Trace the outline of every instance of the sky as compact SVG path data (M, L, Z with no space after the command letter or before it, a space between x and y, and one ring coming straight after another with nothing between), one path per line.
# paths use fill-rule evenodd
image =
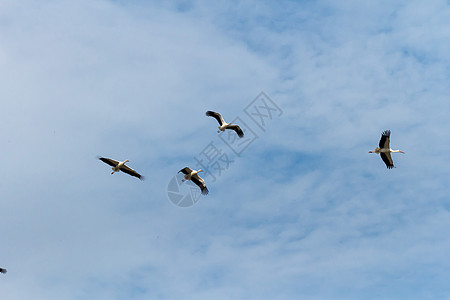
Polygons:
M450 299L450 240L449 159L450 141L450 1L311 1L224 1L52 0L48 1L4 0L0 2L0 99L1 103L0 240L0 266L9 270L0 276L1 295L8 300L143 299ZM170 182L183 166L198 167L197 160L212 142L230 162L221 174L203 173L210 193L184 208L174 204L169 197ZM204 115L207 110L220 111L226 120L239 120L252 140L237 156L226 142L231 137L217 133L217 121ZM404 150L405 154L392 154L396 168L388 170L378 155L367 153L377 146L382 130L391 129L391 148ZM129 161L128 165L147 177L143 182L120 172L110 176L111 168L96 159L100 156ZM262 97L279 108L260 126L252 110ZM181 185L179 194L188 191L188 185Z

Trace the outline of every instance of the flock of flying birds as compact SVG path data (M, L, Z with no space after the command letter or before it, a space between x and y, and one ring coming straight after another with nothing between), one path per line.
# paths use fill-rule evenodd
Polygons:
M386 165L388 169L394 168L393 159L392 161L391 153L405 153L400 150L392 150L390 147L390 130L386 130L382 133L379 145L374 151L369 151L369 153L373 153L380 154L381 158ZM177 173L183 173L184 175L182 182L190 180L200 188L203 195L207 195L209 191L206 186L205 181L197 174L204 170L193 170L186 166ZM111 175L115 173L121 171L137 178L144 180L143 176L131 168L125 165L130 160L126 160L122 162L107 158L99 157L100 160L109 165L112 166L112 170ZM238 125L225 122L221 115L219 113L211 111L207 111L206 116L215 118L218 122L220 126L218 128L218 133L227 129L235 131L240 138L244 137L244 133ZM7 270L3 268L0 268L0 273L6 274Z
M109 158L99 157L99 161L100 160L109 165L112 166L112 174L121 171L130 175L138 178L144 181L144 176L124 164L130 160L126 160L122 162L117 161ZM207 195L209 191L206 186L205 181L197 174L204 171L202 169L198 170L193 170L186 166L177 173L184 173L184 178L182 181L190 180L194 183L200 188L203 195ZM241 139L244 135L242 130L238 125L225 122L223 118L219 113L211 111L207 111L206 116L215 118L218 122L220 126L218 128L218 133L227 129L235 131Z
M405 153L400 150L392 150L390 147L390 130L385 130L382 134L378 147L373 151L369 151L369 153L374 153L379 154L386 165L388 169L392 169L394 166L392 158L390 153ZM127 160L120 162L109 158L99 157L100 160L109 165L112 166L112 174L121 171L137 178L144 180L145 177L124 164L130 160ZM197 174L203 171L202 169L198 170L193 170L186 166L177 173L184 173L184 178L182 181L190 180L194 183L201 189L201 193L205 195L209 193L204 180ZM225 121L219 112L207 111L206 116L215 118L218 122L220 126L218 128L218 133L227 129L235 131L241 139L244 135L242 130L238 125L225 122Z

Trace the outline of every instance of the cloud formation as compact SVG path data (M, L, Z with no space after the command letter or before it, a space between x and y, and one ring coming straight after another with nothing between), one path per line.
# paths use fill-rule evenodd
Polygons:
M4 1L0 6L0 68L2 112L2 152L0 240L0 264L9 270L0 280L0 289L7 299L296 299L419 299L448 297L449 237L448 173L450 68L448 35L450 24L450 8L446 1L379 3L316 1L217 1L173 1L162 5L140 1L54 1L42 3L24 1ZM195 164L194 157L211 141L217 141L216 125L203 115L207 109L219 111L229 119L246 114L241 110L263 90L284 110L283 116L271 122L266 132L257 131L259 138L214 182L207 182L210 194L188 209L178 208L167 200L166 185L181 167ZM376 147L384 129L392 130L391 147L404 150L406 154L393 156L396 169L387 170L379 157L366 153ZM95 160L96 155L125 160L148 179L143 182L121 174L109 175L108 167Z

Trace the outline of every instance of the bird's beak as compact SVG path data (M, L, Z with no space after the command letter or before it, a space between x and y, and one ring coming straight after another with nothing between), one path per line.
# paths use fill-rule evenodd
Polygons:
M201 169L197 172L203 172L203 170Z
M401 151L398 152L405 154L405 152Z

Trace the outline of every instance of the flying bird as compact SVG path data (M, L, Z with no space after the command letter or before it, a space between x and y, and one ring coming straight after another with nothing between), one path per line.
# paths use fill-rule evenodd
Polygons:
M374 153L379 154L386 165L388 169L392 169L394 166L392 158L390 153L404 153L403 151L399 150L392 150L390 147L390 130L385 130L382 134L379 144L379 148L378 146L374 151L369 151L369 153Z
M243 131L241 129L238 125L235 125L230 123L226 123L220 114L216 112L211 111L207 111L206 114L206 116L213 117L217 120L220 126L218 128L220 129L216 132L220 133L220 131L225 131L225 129L230 129L235 131L240 138L242 138L244 135Z
M7 270L3 268L0 268L0 273L6 274L7 272Z
M181 181L183 182L187 180L191 180L194 183L200 188L203 195L207 195L209 191L208 190L206 186L205 182L198 174L199 172L203 172L203 170L201 169L197 171L193 170L188 167L186 167L182 169L177 173L181 173L180 172L184 174L184 179Z
M111 166L112 166L112 170L113 170L111 174L121 171L130 175L138 178L144 181L144 177L138 173L136 171L125 165L125 163L129 162L129 160L126 160L122 162L117 161L112 159L101 157L99 157L99 160Z

